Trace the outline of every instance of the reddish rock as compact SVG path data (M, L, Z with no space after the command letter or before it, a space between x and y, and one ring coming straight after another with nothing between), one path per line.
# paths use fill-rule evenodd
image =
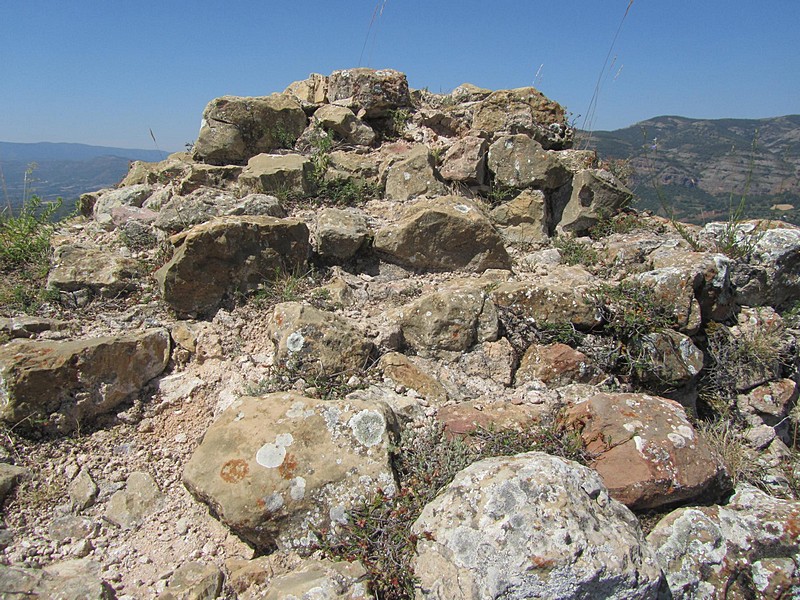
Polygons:
M595 458L591 466L597 470L612 496L633 509L649 509L685 500L719 496L727 485L727 476L718 456L695 431L686 416L684 409L677 402L645 394L617 394L601 393L569 408L566 414L566 423L578 431L589 455Z
M586 355L562 343L555 343L544 346L534 344L529 347L522 359L514 381L518 385L534 380L539 380L551 387L558 387L572 383L596 383L598 379L598 373Z
M490 430L496 432L511 430L519 431L527 428L540 421L542 417L543 407L523 404L517 405L506 402L485 403L478 401L471 401L443 407L439 410L436 418L444 427L446 433L451 437L468 435L480 429Z

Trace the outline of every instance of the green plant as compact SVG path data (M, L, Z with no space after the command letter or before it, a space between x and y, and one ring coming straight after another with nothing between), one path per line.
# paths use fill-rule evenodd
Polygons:
M578 331L570 321L564 322L546 322L535 324L535 333L537 340L540 344L545 344L560 343L574 347L581 343L584 337L582 333Z
M564 262L568 265L576 265L593 266L599 262L599 257L597 253L589 244L581 242L571 237L562 237L560 236L553 239L553 246L558 249Z
M297 136L293 135L286 127L284 124L279 122L275 126L272 132L273 139L278 148L292 148L297 140Z
M515 187L497 183L491 180L486 197L487 203L492 207L494 207L504 203L514 198L519 194L519 190Z
M640 216L634 213L624 213L614 216L601 214L600 219L596 224L589 228L589 237L594 240L598 240L613 234L625 234L637 229L644 228L643 222Z
M378 197L380 193L380 188L378 184L357 178L340 177L328 180L323 180L318 184L316 193L318 200L323 198L336 205L347 206L362 204L371 199Z
M61 197L55 202L43 203L39 196L33 195L24 202L19 214L15 216L11 211L0 214L0 270L5 272L39 266L49 261L50 251L50 239L54 229L51 218L60 207L62 203Z
M399 138L403 133L407 125L411 118L411 112L407 109L398 108L390 111L389 115L392 133Z
M297 301L303 298L303 294L317 285L319 276L313 269L304 269L299 267L289 270L280 267L276 267L262 285L251 296L252 301L260 305Z

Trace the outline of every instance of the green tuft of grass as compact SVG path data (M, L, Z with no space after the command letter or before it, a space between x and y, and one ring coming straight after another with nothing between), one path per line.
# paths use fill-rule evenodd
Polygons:
M565 264L572 266L574 265L593 266L599 262L599 257L597 252L588 244L569 237L557 237L553 239L553 246L558 249Z

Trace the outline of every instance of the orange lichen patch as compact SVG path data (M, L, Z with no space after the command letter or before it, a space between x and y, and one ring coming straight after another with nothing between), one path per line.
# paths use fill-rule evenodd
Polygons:
M796 541L800 540L800 511L794 510L790 515L786 522L785 531L790 538L796 542Z
M544 569L548 569L552 568L555 564L554 560L538 556L532 556L530 559L532 564L537 568Z
M297 468L298 464L295 456L291 453L287 453L282 464L278 466L278 471L281 477L287 480L292 479Z
M237 483L247 476L249 473L249 467L246 461L241 459L234 459L226 462L222 467L220 471L220 476L226 483Z

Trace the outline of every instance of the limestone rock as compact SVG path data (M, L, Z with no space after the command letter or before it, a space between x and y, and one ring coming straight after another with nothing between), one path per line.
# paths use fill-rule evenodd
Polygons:
M304 264L310 252L307 227L302 222L292 219L278 219L271 217L245 216L216 217L172 239L177 247L171 260L155 273L164 300L180 314L202 313L214 310L226 295L238 290L252 289L278 272L290 272Z
M360 373L366 368L373 346L354 326L348 319L330 312L319 310L309 305L297 302L287 302L276 305L265 334L276 344L275 362L301 374L328 377L344 373Z
M321 106L313 115L314 122L326 130L333 131L341 140L354 145L370 146L375 140L375 133L371 127L359 118L347 107L328 104Z
M496 340L498 333L497 314L494 305L480 289L455 289L432 293L419 299L402 308L401 328L406 345L421 356L435 356L439 351L462 352L477 343Z
M745 395L738 396L737 407L744 414L755 414L766 424L774 427L783 422L791 409L797 402L800 391L796 382L790 379L780 379L780 380L768 382L753 389Z
M375 597L368 590L367 572L359 562L334 562L329 560L307 559L289 573L274 578L264 600L314 599L327 600L371 600Z
M496 207L490 213L491 220L498 225L503 238L513 243L542 241L547 239L549 234L551 217L548 203L543 192L539 190L522 190L515 198Z
M417 554L413 562L414 571L420 582L420 597L427 599L478 600L544 598L565 600L575 598L657 598L663 578L653 553L645 542L635 517L622 505L609 497L597 474L577 464L542 453L532 452L515 456L485 459L466 468L424 509L411 530L418 537Z
M524 134L500 137L490 147L488 153L488 168L494 175L494 181L499 184L516 188L534 187L538 189L555 189L569 182L571 174L560 162L549 153L544 151L541 144Z
M557 149L566 148L571 145L573 132L566 122L564 109L559 104L548 99L539 91L531 87L506 90L500 90L493 92L481 102L474 114L471 128L493 134L499 133L516 134L523 133L531 136L548 149Z
M63 331L67 329L67 323L59 320L25 315L11 318L0 317L0 333L12 338L30 338L35 336L40 333L47 331Z
M571 196L562 210L554 209L554 217L559 231L578 235L586 232L603 218L607 218L616 214L622 209L629 205L633 198L633 194L623 184L607 171L596 169L586 169L573 176Z
M2 593L4 598L28 597L33 598L56 598L60 600L111 600L116 598L112 587L101 579L100 565L85 559L56 563L42 569L35 569L12 566L0 565L0 581L2 581Z
M123 189L142 184L147 184L151 185L179 180L185 173L189 166L193 164L191 154L187 152L174 152L161 161L155 162L133 161L130 166L127 174L117 187ZM83 206L83 196L80 202Z
M0 462L0 505L7 495L22 477L28 474L28 470L22 467Z
M586 355L562 343L554 343L545 346L534 344L530 346L521 359L515 378L515 382L517 386L533 380L539 380L551 387L558 387L572 383L596 383L600 377L598 372Z
M665 330L658 332L653 332L642 336L641 348L645 359L644 363L641 367L637 367L639 376L645 381L674 386L680 386L689 383L697 377L704 365L704 357L703 353L688 336L673 330Z
M286 89L283 93L292 97L304 107L314 107L322 104L326 102L328 79L326 76L316 73L311 73L307 79L293 82Z
M27 429L53 426L60 431L69 431L80 425L82 421L110 411L164 370L170 357L170 340L168 332L162 329L151 329L117 336L60 342L17 340L0 347L0 419L9 424Z
M681 406L673 401L645 394L622 394L600 393L581 403L569 407L566 414L566 423L578 431L589 454L595 457L592 466L599 474L612 497L634 509L647 509L692 499L720 497L726 490L727 478L718 456L693 428Z
M335 71L328 77L328 100L331 104L348 107L357 113L363 111L365 117L370 118L385 116L393 109L410 106L411 102L407 80L405 74L391 69L375 70L366 68L355 68Z
M135 260L123 257L110 251L96 247L72 245L62 245L55 249L51 270L48 276L47 287L66 292L74 292L87 289L94 294L106 297L113 297L138 289L138 279L141 275L141 267Z
M244 397L236 401L212 424L184 470L184 482L194 495L211 506L215 514L244 540L258 548L308 548L315 540L313 528L334 528L347 519L347 511L353 503L370 496L379 488L391 496L396 488L389 460L389 446L392 441L393 417L384 406L355 400L337 401L314 400L288 393L275 393L259 398Z
M397 384L416 391L421 396L432 403L440 403L447 400L447 392L443 385L435 378L430 375L422 368L415 363L413 357L407 357L397 352L390 352L382 356L378 364L385 377L389 378Z
M298 154L273 155L269 154L259 154L249 159L238 180L240 190L245 193L260 193L293 192L299 194L303 194L311 190L311 180L312 164L310 159Z
M388 169L386 177L386 188L385 193L387 199L402 202L420 196L435 196L445 193L445 186L438 178L434 168L433 159L427 146L420 144L413 148L399 160L391 165Z
M212 100L205 108L199 134L194 146L193 155L195 160L215 165L243 164L255 155L290 146L294 143L306 127L307 119L300 105L288 95L275 94L265 97L247 97L225 96Z
M798 549L798 519L800 503L776 499L752 487L742 485L727 505L679 508L662 519L647 537L667 578L671 595L674 600L740 598L796 598L800 592L800 553Z
M105 512L105 518L123 529L132 529L139 525L146 516L158 509L163 496L156 483L150 474L145 472L132 472L127 479L125 488L114 493L109 500Z
M95 503L99 489L87 468L83 467L75 478L69 485L68 492L71 503L75 510L80 511L84 510Z
M482 185L486 178L486 157L488 150L488 145L485 139L475 136L466 136L457 140L449 147L444 156L440 172L441 177L446 180L461 182L468 184Z
M511 262L499 235L477 204L465 198L454 196L448 196L430 200L423 200L410 207L398 222L380 229L375 235L374 248L392 262L422 270L455 270L462 269L475 272L481 272L491 268L510 269Z
M154 189L150 185L144 184L138 184L116 189L102 191L96 198L94 203L92 212L96 221L109 229L113 229L115 225L112 218L112 212L114 208L125 207L141 208L149 196L153 193Z
M504 337L496 341L487 341L477 345L470 351L462 355L459 359L459 365L465 374L473 378L483 378L507 387L512 384L514 371L517 361L515 351L509 340Z
M158 595L161 600L214 600L219 597L222 588L223 578L222 572L216 566L195 562L187 562L176 569L170 580L163 594Z
M550 323L557 324L570 323L579 329L588 330L601 324L601 316L595 304L589 296L589 292L596 284L593 277L581 267L560 266L550 270L548 275L531 279L525 282L500 284L491 294L492 299L498 308L507 309L526 319L532 319L537 323Z
M315 224L315 250L319 255L328 260L345 262L353 258L364 245L370 233L364 213L356 209L345 209L327 208L320 211Z
M635 279L652 287L656 298L662 305L673 307L673 316L680 331L688 335L693 335L699 330L702 320L702 312L700 304L696 297L696 290L700 291L703 286L703 278L701 273L677 267L664 267L639 274Z
M187 195L172 195L160 208L158 215L153 224L157 228L170 233L177 233L206 222L224 213L226 208L235 204L236 200L233 192L203 187L195 190Z

